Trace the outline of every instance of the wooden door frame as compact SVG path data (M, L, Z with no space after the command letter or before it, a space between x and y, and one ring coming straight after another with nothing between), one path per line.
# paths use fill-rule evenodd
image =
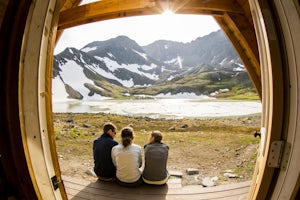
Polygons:
M20 111L19 116L25 155L26 155L28 167L35 190L39 199L66 199L67 197L61 178L54 137L52 116L51 83L53 59L53 48L55 43L58 18L58 11L60 6L59 1L53 0L44 0L42 1L33 1L27 19L20 58L19 81L19 105Z
M4 90L5 98L1 100L7 109L2 109L1 120L6 121L3 125L5 135L1 134L1 139L8 144L1 143L1 161L7 174L8 178L21 193L30 199L67 199L61 179L53 133L51 93L51 80L53 48L55 43L57 20L60 0L43 0L31 1L27 0L21 4L15 3L17 8L11 13L20 14L18 22L12 23L9 30L13 32L12 38L2 30L6 27L1 26L1 36L10 40L1 45L0 59L2 57L1 75L1 89ZM299 18L294 19L296 9L293 1L284 2L277 0L271 5L265 0L252 0L252 7L256 22L255 26L260 46L260 57L264 75L263 80L263 101L264 107L262 123L266 131L263 137L265 142L261 147L261 154L258 160L248 199L275 199L292 196L299 191L299 166L296 155L299 151L300 110L297 103L299 99L299 51L299 37L296 32L299 27ZM283 140L286 144L290 144L292 149L286 158L286 168L267 168L268 156L271 142ZM50 178L54 176L58 177L59 189L54 189ZM20 170L8 170L9 166L15 166L19 164L27 170ZM12 59L17 51L17 57L16 61ZM9 52L3 52L6 46ZM293 12L289 17L286 12ZM288 26L290 22L294 26ZM15 178L13 172L17 173ZM298 42L296 46L296 38ZM298 173L298 177L294 175Z
M270 188L272 192L271 199L296 199L297 194L299 199L300 173L300 164L299 160L300 148L300 107L299 103L300 97L300 37L299 33L300 29L300 3L296 1L287 1L275 0L273 5L276 9L276 27L280 30L279 41L282 58L282 65L284 80L283 84L284 88L283 98L285 102L283 106L285 110L282 123L283 123L282 131L280 140L284 141L284 148L280 167L277 170L275 182L271 183L274 187Z
M300 120L299 115L300 112L298 102L300 98L299 95L300 82L299 84L300 44L300 39L298 31L300 30L299 17L295 4L291 1L284 1L276 0L272 3L262 0L249 1L256 31L257 38L259 45L261 71L262 76L263 106L262 129L262 140L250 191L247 199L294 199L299 191L299 174L300 164L296 157L299 155L300 147L299 141L300 129L299 124ZM279 165L276 167L270 165L272 155L271 145L282 141L282 156Z

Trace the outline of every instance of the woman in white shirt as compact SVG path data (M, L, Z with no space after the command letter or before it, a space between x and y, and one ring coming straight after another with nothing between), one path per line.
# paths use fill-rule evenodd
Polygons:
M124 186L131 187L135 187L139 185L143 182L141 175L141 172L139 168L142 166L142 151L141 146L132 143L133 137L134 139L133 133L133 129L130 127L124 127L121 132L122 142L123 143L113 147L111 153L113 163L116 167L117 171L116 172L117 183Z

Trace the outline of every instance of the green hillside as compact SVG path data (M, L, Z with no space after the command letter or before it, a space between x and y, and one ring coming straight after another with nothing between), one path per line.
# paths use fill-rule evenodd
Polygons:
M186 75L182 77L175 78L170 81L162 83L147 87L134 88L130 89L130 93L133 95L143 94L148 95L166 94L169 93L174 94L187 92L194 93L198 95L209 95L213 93L218 93L215 97L219 98L242 99L259 99L255 89L253 86L251 81L248 76L247 72L242 72L236 73L230 72L223 70L217 71L203 72L196 74Z

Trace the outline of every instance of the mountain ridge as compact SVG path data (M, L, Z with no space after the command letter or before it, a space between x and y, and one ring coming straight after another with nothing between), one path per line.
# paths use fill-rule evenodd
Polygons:
M241 76L249 89L253 88L248 76L238 74L246 74L245 68L229 42L223 32L220 30L196 39L188 43L176 42L165 40L159 40L145 46L140 46L133 40L126 36L120 36L104 41L95 41L88 44L79 50L75 48L67 48L62 52L54 56L53 73L53 80L54 86L52 92L55 99L61 98L57 94L65 93L62 98L69 99L99 99L109 97L114 97L121 98L130 95L146 93L150 95L157 95L160 93L169 93L176 94L176 91L181 92L192 92L198 95L210 95L214 90L218 90L228 86L230 91L234 86L232 79L236 76ZM211 76L199 75L208 72L215 74L223 74L228 73L231 78L225 83L223 80L216 84L217 80L213 80ZM188 80L188 77L195 79L194 83L184 84L177 84L184 80ZM204 77L210 79L205 81L198 81ZM242 87L246 87L240 82L234 82ZM173 89L174 85L177 85L178 89ZM210 85L197 85L206 83ZM150 93L151 88L156 88Z

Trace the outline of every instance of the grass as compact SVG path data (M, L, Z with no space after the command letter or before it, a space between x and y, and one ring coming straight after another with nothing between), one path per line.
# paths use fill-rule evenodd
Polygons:
M253 136L253 132L259 130L260 122L260 115L256 115L236 117L170 120L162 119L154 119L139 117L129 117L110 114L75 114L67 113L63 114L53 113L56 139L56 143L58 154L61 159L62 174L69 173L71 166L70 162L78 162L77 166L82 166L82 169L76 169L75 177L80 175L86 177L84 173L87 167L92 168L93 164L92 149L93 140L102 134L102 126L105 122L110 121L117 125L118 130L116 140L121 141L120 134L121 128L129 125L133 127L135 134L134 143L143 147L146 143L149 135L153 130L158 130L162 131L164 137L163 142L167 144L170 149L169 153L168 168L171 170L179 170L184 172L186 168L199 168L202 176L214 175L220 177L220 181L232 181L222 177L222 171L229 169L241 175L244 178L239 178L239 181L247 180L251 179L256 159L256 149L259 143L259 139ZM181 128L184 124L187 128ZM243 163L239 167L237 163ZM82 173L77 172L82 170Z

